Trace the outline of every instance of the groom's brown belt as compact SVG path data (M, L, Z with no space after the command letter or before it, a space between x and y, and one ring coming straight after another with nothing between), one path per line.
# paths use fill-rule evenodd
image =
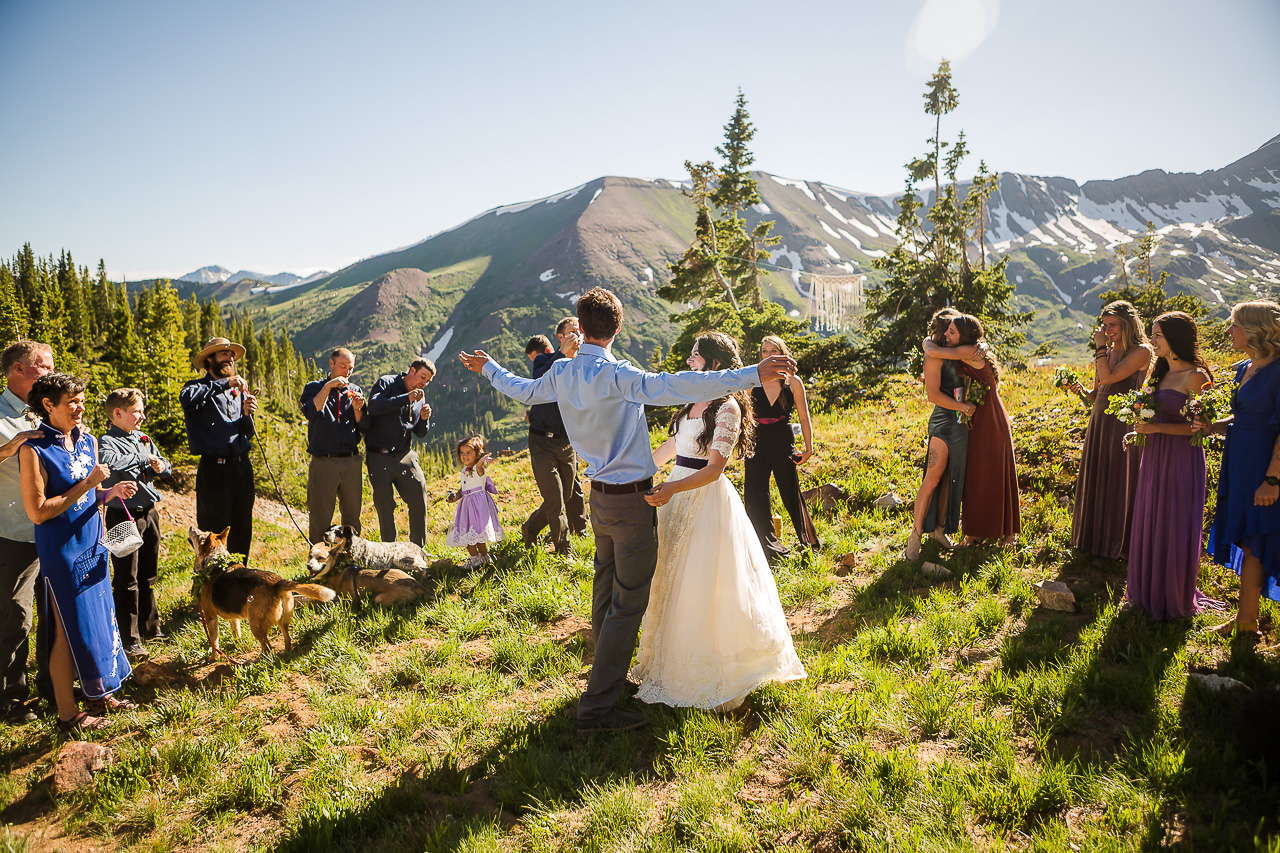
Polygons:
M653 487L652 477L646 479L623 484L616 484L593 480L591 482L591 489L608 494L629 494L648 491Z

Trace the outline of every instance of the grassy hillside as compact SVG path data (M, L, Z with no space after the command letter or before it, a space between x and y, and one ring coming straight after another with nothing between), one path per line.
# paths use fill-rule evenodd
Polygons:
M900 558L910 512L870 507L880 493L915 494L928 407L914 382L898 381L886 399L816 416L818 454L803 470L804 484L836 482L853 495L849 504L815 518L826 549L813 558L791 557L775 573L808 680L756 690L747 713L733 717L643 705L650 726L614 737L576 735L572 710L588 673L591 542L576 540L569 560L522 550L514 531L535 498L526 454L500 459L492 468L507 539L492 570L464 572L443 561L429 601L389 611L364 603L298 609L294 652L260 659L252 639L224 640L237 664L210 666L188 600L190 557L180 531L167 530L160 588L164 629L175 639L154 649L178 683L125 690L144 705L91 738L113 748L119 758L90 791L51 797L46 780L61 744L48 721L0 730L4 849L257 850L845 850L976 849L1095 850L1271 848L1280 798L1249 766L1254 746L1236 742L1235 714L1249 691L1210 693L1189 675L1216 672L1257 688L1280 681L1273 606L1265 610L1266 639L1259 649L1206 639L1199 630L1218 615L1160 624L1122 606L1124 565L1091 561L1067 548L1068 510L1086 411L1051 387L1049 371L1009 375L1001 392L1013 416L1022 487L1023 538L1016 549L982 548L943 560L926 544L926 559L945 564L953 577L933 579ZM305 548L294 532L261 520L253 558L291 578L301 576ZM1031 583L1063 579L1080 601L1074 614L1038 609ZM429 550L442 552L451 475L431 485ZM1235 576L1205 563L1201 589L1235 604Z

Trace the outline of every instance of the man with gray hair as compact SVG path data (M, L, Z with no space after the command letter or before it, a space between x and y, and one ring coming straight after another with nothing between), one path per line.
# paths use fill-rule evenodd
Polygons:
M308 422L308 452L311 457L308 471L307 500L309 516L309 537L312 544L320 542L331 524L336 502L340 513L340 525L353 527L357 534L361 533L360 517L363 483L363 468L359 445L361 435L369 424L364 412L365 398L361 388L349 379L354 369L355 355L348 349L339 347L330 354L328 378L313 381L304 387L300 399L301 410Z
M27 707L28 692L26 669L35 605L35 591L39 573L39 564L34 541L34 526L26 514L21 496L18 451L28 439L38 438L41 434L34 421L28 417L27 396L35 380L54 369L53 353L49 345L34 341L22 340L9 345L0 356L0 369L5 374L6 388L0 395L0 555L0 719L17 724L33 721L36 715ZM47 681L47 655L37 649L38 683Z

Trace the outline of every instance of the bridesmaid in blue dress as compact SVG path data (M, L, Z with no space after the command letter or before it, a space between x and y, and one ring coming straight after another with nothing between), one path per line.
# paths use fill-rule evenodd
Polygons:
M1258 617L1261 595L1280 601L1280 457L1280 369L1276 363L1280 353L1280 305L1270 301L1253 301L1235 305L1228 330L1233 347L1251 356L1237 365L1231 415L1210 425L1196 421L1195 428L1227 434L1219 481L1216 513L1209 540L1209 551L1214 560L1235 570L1241 577L1238 616L1213 629L1226 637L1236 632L1246 636L1258 637Z
M46 612L51 618L41 626L41 641L50 649L49 666L58 712L59 730L100 729L108 723L102 716L107 710L129 710L137 706L110 696L132 672L118 632L98 501L132 496L137 484L125 481L105 490L97 487L110 473L108 467L97 463L96 439L83 427L84 381L63 373L49 373L36 381L27 399L32 410L42 418L40 438L30 440L20 449L21 485L25 511L34 524ZM86 711L79 710L73 692L73 678L78 678L86 701Z

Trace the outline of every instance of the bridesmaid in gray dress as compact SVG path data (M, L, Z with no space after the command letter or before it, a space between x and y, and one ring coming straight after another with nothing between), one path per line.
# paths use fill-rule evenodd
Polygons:
M959 530L961 499L963 493L969 431L959 420L958 413L973 414L977 407L963 399L963 383L951 363L928 356L924 361L924 379L928 400L936 405L928 423L928 448L923 479L915 500L913 528L908 538L904 554L907 560L918 560L924 531L946 548L953 545L947 534ZM940 346L955 346L959 339L952 322L961 312L948 308L936 312L930 322L930 339Z

